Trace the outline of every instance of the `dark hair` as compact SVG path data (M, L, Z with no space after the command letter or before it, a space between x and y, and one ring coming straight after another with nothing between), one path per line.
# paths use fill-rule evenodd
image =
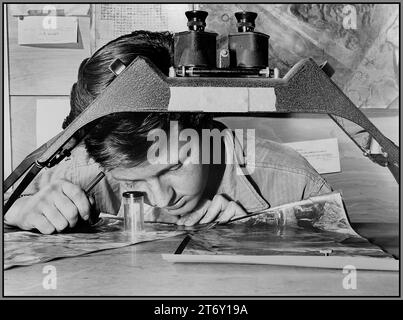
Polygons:
M152 130L159 128L169 133L170 121L178 121L179 129L184 128L193 128L199 131L203 128L210 128L211 122L210 118L203 114L181 113L167 113L117 113L103 118L91 131L85 140L86 149L91 157L105 169L111 169L117 167L133 167L145 161L149 147L155 142L147 140L148 133Z
M205 127L209 127L210 119L204 115L187 113L118 113L106 116L99 120L96 125L87 132L83 129L77 134L78 138L86 135L85 145L90 157L105 168L112 168L118 166L133 166L145 160L148 148L152 145L152 141L147 141L147 135L150 130L158 128L169 130L169 120L177 120L181 128L187 127L198 129ZM143 56L151 60L164 74L168 75L173 57L173 35L167 32L136 31L130 34L122 36L108 43L95 52L91 57L84 60L79 67L78 79L71 89L70 101L71 109L63 124L63 130L112 82L115 76L109 69L110 64L116 59L120 59L125 65L129 65L137 56Z
M129 65L137 56L143 56L149 58L164 74L168 75L170 66L172 65L173 47L173 36L168 32L135 31L130 34L124 35L109 42L99 49L89 58L84 59L79 67L78 74L78 80L72 87L70 95L70 113L64 121L63 130L86 108L90 105L93 100L112 82L116 75L109 70L110 63L119 58L125 65Z

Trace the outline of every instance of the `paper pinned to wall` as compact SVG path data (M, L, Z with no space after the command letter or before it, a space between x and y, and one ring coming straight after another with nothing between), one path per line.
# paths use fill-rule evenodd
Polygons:
M283 144L292 148L298 152L307 159L307 160L320 174L340 172L341 171L340 160L337 138L331 138L329 139L325 139L285 143Z
M97 29L95 43L96 48L93 48L93 50L97 49L106 43L122 35L130 33L135 30L166 31L177 32L186 30L187 19L184 12L191 9L189 4L161 4L157 3L137 4L128 3L126 4L118 4L104 3L95 5L95 24Z
M62 124L65 118L70 111L69 99L37 99L36 122L36 134L37 148L43 144L56 135L62 131Z
M8 9L11 15L16 16L23 16L31 14L34 12L58 12L62 10L64 16L88 16L90 9L90 4L67 4L63 3L43 4L38 4L30 3L28 4L12 4L8 5Z
M18 19L18 44L21 45L44 44L70 44L78 42L78 17L44 16L27 16L22 19Z

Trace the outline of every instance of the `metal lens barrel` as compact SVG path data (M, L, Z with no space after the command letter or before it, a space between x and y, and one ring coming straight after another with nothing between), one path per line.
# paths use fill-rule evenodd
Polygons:
M235 68L264 68L268 67L268 58L269 36L265 34L257 32L254 32L255 25L255 21L257 14L253 12L236 12L235 16L237 20L238 33L229 34L230 67Z
M206 25L205 20L209 13L202 11L192 10L185 13L188 19L188 31L181 32L174 35L174 45L175 49L174 56L174 63L175 67L183 66L215 68L216 64L216 40L217 34L215 33L204 31Z

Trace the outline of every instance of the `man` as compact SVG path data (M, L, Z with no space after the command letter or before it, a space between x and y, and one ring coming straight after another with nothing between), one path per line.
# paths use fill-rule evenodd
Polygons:
M145 192L145 203L149 206L145 220L168 221L189 226L198 223L207 223L214 220L225 222L236 216L242 216L274 206L303 199L315 194L326 193L332 191L324 179L310 166L306 160L294 151L277 143L252 137L245 143L221 124L202 114L176 113L124 113L110 115L103 118L88 132L85 128L78 133L78 137L85 137L84 142L75 149L70 157L54 168L44 171L31 185L24 196L17 200L5 216L5 222L26 230L36 229L45 234L61 231L75 226L79 218L88 220L92 208L99 212L117 213L120 207L121 193L128 190ZM71 111L64 124L64 128L93 101L113 80L115 76L109 69L109 65L117 58L127 65L140 55L148 58L167 75L172 64L172 36L167 33L157 33L138 31L114 40L102 47L90 58L83 61L79 69L77 82L73 86L71 94ZM180 133L192 131L197 137L203 137L203 133L210 132L220 133L220 138L206 149L203 139L180 140L171 128L176 128ZM88 183L101 169L107 175L96 187L90 197L82 191ZM156 130L165 133L167 139L152 139ZM251 164L248 156L248 146L254 150ZM175 143L167 144L174 137ZM221 160L216 162L217 154ZM157 158L164 161L153 161Z

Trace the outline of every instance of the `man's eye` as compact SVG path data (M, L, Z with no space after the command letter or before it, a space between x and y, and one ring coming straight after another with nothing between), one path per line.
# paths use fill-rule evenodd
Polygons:
M181 168L183 164L179 162L179 163L169 169L169 171L175 171Z

